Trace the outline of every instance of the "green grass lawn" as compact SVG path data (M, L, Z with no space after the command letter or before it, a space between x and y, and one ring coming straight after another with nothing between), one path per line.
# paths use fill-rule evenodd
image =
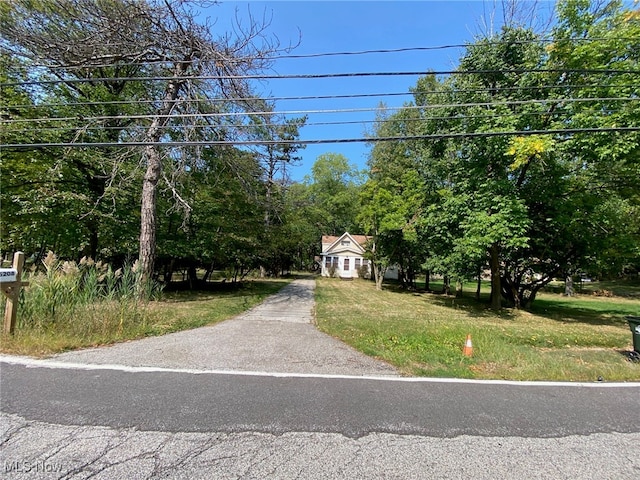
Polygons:
M475 288L468 285L463 298L427 293L404 292L391 285L379 292L372 282L358 280L351 282L320 278L316 288L317 322L320 329L344 341L364 353L391 363L407 375L437 376L492 379L594 381L601 377L606 381L640 381L640 364L629 362L626 355L632 348L632 335L624 316L640 314L640 298L600 297L585 295L569 298L557 294L541 293L530 311L504 310L498 314L488 309L485 302L477 303L473 297ZM474 350L471 358L461 355L467 333L471 334Z

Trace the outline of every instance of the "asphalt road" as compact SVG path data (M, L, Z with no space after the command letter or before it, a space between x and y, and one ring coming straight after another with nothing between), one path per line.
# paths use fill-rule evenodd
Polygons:
M604 479L637 478L640 473L640 441L640 386L599 384L570 385L439 381L435 380L288 374L245 374L138 367L85 366L4 358L0 365L0 443L1 475L11 479L58 478L150 479L155 478L258 478L340 479L345 478L476 478Z
M326 433L291 432L280 435L257 433L170 433L83 426L68 426L28 421L12 415L3 415L1 424L3 469L0 476L13 479L91 478L96 479L265 479L517 479L638 479L638 434L597 434L544 439L513 437L487 437L463 436L447 439L409 435L373 434L357 439Z
M68 425L95 425L153 431L182 432L258 432L278 435L287 432L312 432L337 433L354 439L373 433L388 433L446 438L463 435L484 436L557 437L598 433L640 433L640 386L571 386L500 384L424 381L417 379L380 379L351 377L243 375L227 373L128 370L108 369L47 368L33 363L26 365L3 363L0 381L1 392L0 407L3 412L38 421Z

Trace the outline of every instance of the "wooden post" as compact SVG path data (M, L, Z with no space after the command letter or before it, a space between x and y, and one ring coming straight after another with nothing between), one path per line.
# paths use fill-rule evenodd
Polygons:
M5 309L4 322L4 334L11 334L14 332L17 318L17 306L19 299L20 291L23 286L27 286L29 282L22 282L21 279L24 262L24 252L16 252L14 255L12 268L17 272L15 281L0 283L3 294L7 297Z

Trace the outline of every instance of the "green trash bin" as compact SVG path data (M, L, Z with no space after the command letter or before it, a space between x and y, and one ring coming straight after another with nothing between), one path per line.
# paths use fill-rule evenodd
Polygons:
M634 350L636 354L640 354L640 316L627 316L626 318L629 324L632 333Z

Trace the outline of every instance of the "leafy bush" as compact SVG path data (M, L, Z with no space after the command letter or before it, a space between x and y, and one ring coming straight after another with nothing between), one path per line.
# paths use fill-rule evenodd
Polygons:
M328 272L330 277L334 278L338 276L338 269L337 265L333 264L326 268Z
M370 277L369 269L368 265L364 264L357 267L357 273L359 278L364 279L369 279Z

